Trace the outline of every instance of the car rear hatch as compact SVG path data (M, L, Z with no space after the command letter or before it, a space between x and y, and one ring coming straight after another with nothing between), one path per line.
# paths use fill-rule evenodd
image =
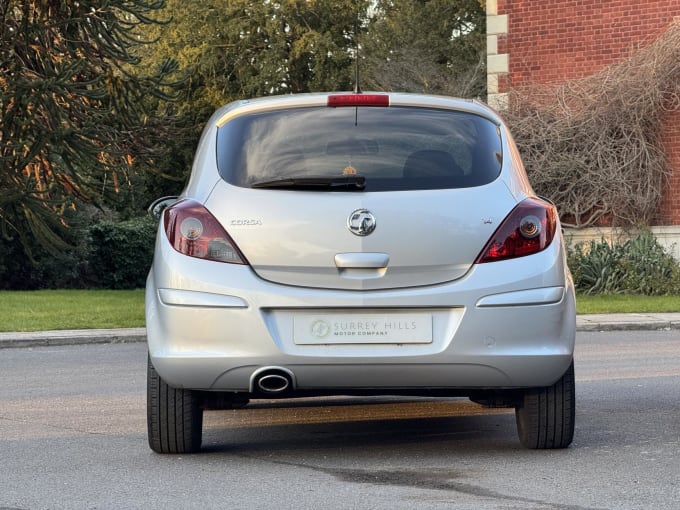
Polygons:
M455 280L465 275L497 227L517 203L500 179L502 151L498 126L488 119L466 112L428 107L328 107L284 109L234 117L218 129L218 168L222 177L205 205L222 224L255 271L262 278L280 284L329 289L374 290L431 285Z
M251 190L234 187L221 183L212 195L206 206L221 222L257 274L264 279L281 284L332 289L386 289L427 285L451 281L464 276L499 224L516 203L502 183L482 187L457 190L429 190L357 194L296 191ZM375 230L366 236L352 233L351 227L374 221Z

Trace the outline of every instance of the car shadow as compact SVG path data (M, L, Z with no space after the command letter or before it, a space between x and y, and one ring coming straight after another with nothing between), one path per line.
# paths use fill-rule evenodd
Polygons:
M448 448L495 449L520 448L516 434L514 410L502 408L485 408L466 399L428 399L389 397L364 398L341 397L332 399L308 399L304 401L255 403L238 410L205 412L202 452L225 452L247 454L301 451L313 452L355 449L359 452L409 447L422 448L428 446L435 449L446 443Z

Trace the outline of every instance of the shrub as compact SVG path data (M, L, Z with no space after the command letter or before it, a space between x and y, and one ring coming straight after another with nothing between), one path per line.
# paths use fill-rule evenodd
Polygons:
M568 262L573 276L577 291L585 294L618 293L649 295L659 295L676 294L680 292L680 267L671 254L667 253L650 232L646 232L621 244L609 244L603 239L598 242L580 243L568 250Z
M152 259L157 223L148 216L121 222L103 221L87 227L74 228L71 232L70 248L57 253L48 251L36 243L29 252L18 238L3 238L0 251L0 290L26 290L80 288L99 288L122 289L143 288Z
M157 222L149 217L143 217L117 223L101 222L89 228L89 239L90 249L88 261L89 270L99 286L112 289L122 289L143 288L152 261Z
M86 254L82 243L76 242L77 233L74 228L70 233L68 241L70 248L59 251L49 251L35 241L28 247L18 237L10 238L2 238L0 246L0 290L32 290L54 288L82 288L88 286L90 282L81 274Z

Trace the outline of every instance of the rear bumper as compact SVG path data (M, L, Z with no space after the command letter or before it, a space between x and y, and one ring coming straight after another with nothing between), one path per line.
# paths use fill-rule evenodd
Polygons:
M227 265L188 258L159 246L148 281L146 297L147 335L152 362L163 379L173 386L194 389L248 392L253 390L253 375L265 367L279 367L291 374L294 390L336 392L363 390L381 392L399 390L515 388L552 385L565 371L573 359L575 331L575 307L573 286L564 265L558 241L551 248L533 256L532 264L520 259L476 266L462 279L442 285L384 291L342 291L311 289L274 284L258 278L248 267ZM415 310L432 315L432 341L424 344L370 343L299 345L293 339L293 317L311 310L365 313ZM171 268L182 267L182 274Z

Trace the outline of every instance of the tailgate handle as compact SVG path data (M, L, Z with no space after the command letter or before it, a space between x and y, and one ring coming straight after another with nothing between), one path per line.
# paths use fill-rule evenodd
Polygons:
M386 268L390 258L388 254L382 253L340 253L335 255L335 263L337 268L344 269L371 269Z

